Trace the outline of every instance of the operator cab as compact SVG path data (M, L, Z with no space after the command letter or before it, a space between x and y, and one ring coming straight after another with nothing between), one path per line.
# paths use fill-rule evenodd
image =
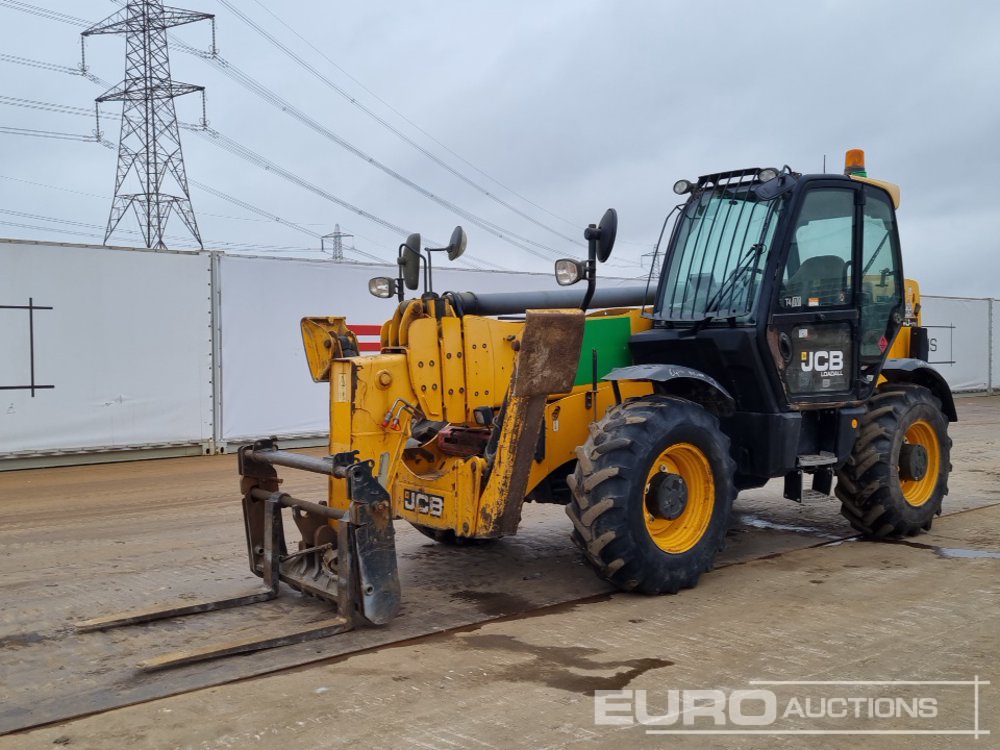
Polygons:
M670 231L652 311L653 329L632 339L637 363L666 363L692 367L718 380L735 397L737 408L755 411L801 410L828 403L861 402L871 394L880 368L903 319L903 277L895 212L896 186L867 179L864 173L801 175L786 168L780 172L773 169L748 169L703 176L695 183L680 180L674 191L689 195Z
M866 401L873 393L890 348L904 320L904 282L895 212L898 187L867 178L860 163L841 174L802 175L789 169L746 169L703 176L695 182L678 181L674 192L688 197L665 223L659 244L666 242L651 311L652 327L629 339L635 365L651 366L657 390L705 404L716 412L725 432L731 436L740 486L757 486L771 476L801 477L801 467L822 466L822 479L816 486L828 491L832 470L849 454ZM613 377L638 377L636 369L625 368ZM790 489L789 496L798 498L799 489Z

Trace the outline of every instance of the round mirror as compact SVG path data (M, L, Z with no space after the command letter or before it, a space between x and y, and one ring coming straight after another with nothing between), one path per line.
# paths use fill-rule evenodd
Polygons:
M450 261L454 261L462 255L466 248L468 240L467 234L461 226L456 226L451 236L449 245L447 249L447 254Z
M599 235L597 253L597 258L601 263L606 262L610 256L615 242L617 230L617 213L615 209L609 208L603 216L598 228Z

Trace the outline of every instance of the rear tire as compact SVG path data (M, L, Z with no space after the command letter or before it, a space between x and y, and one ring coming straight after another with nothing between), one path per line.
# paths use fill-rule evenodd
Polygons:
M573 539L600 576L621 589L651 594L672 593L695 586L701 574L711 569L724 541L731 508L736 492L734 484L735 464L729 454L729 439L720 430L716 418L699 405L683 399L664 396L647 396L612 407L601 421L591 426L590 438L577 449L577 468L567 481L574 495L566 510L574 525ZM657 488L668 480L681 489L668 510L653 514Z
M836 494L842 505L841 512L856 530L867 536L875 538L911 536L930 529L934 516L940 514L943 498L948 492L951 440L947 434L948 421L941 409L940 401L921 385L885 382L868 402L866 414L861 418L861 430L848 461L838 472ZM911 446L918 446L922 456L915 464L906 456L914 450Z

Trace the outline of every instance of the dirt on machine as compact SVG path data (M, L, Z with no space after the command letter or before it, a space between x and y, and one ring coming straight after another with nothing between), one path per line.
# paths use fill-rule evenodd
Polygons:
M951 390L928 362L928 337L921 323L919 285L905 278L897 226L898 186L866 176L863 151L851 150L843 174L799 174L788 167L739 169L675 183L678 204L666 216L647 284L634 287L597 286L597 267L612 253L618 225L614 209L585 230L587 258L556 261L557 285L585 283L587 288L517 293L436 292L433 287L433 255L461 256L468 240L460 227L444 248L426 248L415 233L400 246L398 276L371 279L371 294L398 302L382 329L380 353L362 356L347 317L304 317L301 329L311 376L330 385L330 444L324 458L281 450L273 437L240 447L238 457L249 564L264 586L237 597L111 615L77 625L84 630L103 629L273 599L282 584L332 604L331 618L292 633L205 646L151 659L140 666L155 669L321 637L360 626L390 624L402 602L393 524L403 520L443 545L477 544L518 533L524 502L563 504L568 515L567 532L598 575L621 590L660 595L691 587L711 568L724 542L736 493L782 478L785 497L796 503L834 495L849 526L868 538L898 538L929 530L948 491L951 443L947 425L957 419ZM328 475L329 496L316 501L283 494L276 466ZM289 515L302 538L289 550L283 526Z

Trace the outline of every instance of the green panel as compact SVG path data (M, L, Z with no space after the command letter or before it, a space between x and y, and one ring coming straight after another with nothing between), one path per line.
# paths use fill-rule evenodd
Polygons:
M593 349L598 349L598 365L597 374L599 379L615 368L631 365L632 361L628 343L631 333L630 317L609 317L586 319L580 361L574 385L576 386L593 383Z

